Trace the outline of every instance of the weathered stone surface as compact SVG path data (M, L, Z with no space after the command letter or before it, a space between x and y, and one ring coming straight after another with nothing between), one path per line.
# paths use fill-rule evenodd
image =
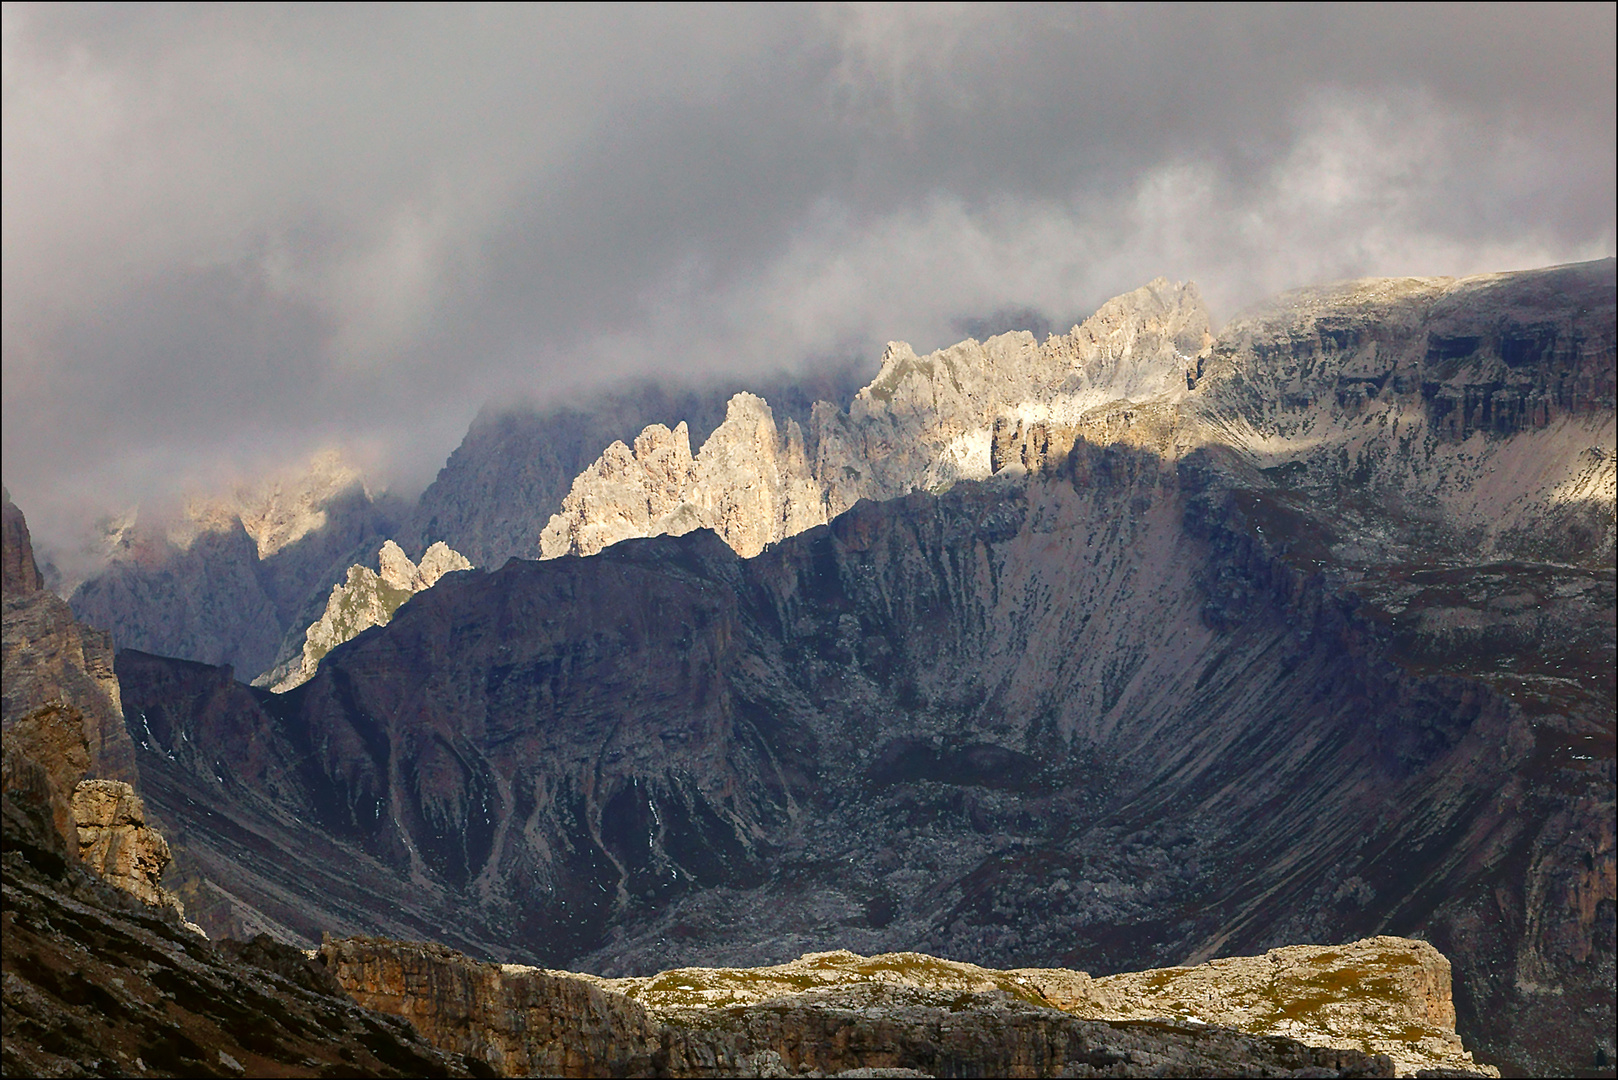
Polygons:
M634 450L616 442L581 475L540 538L539 550L546 559L569 553L589 555L626 538L657 535L682 535L696 528L711 528L744 557L755 555L770 543L826 521L824 492L810 471L801 429L790 419L784 433L778 431L770 406L755 395L740 393L729 401L726 418L693 459L684 422L671 431L661 425L650 426L636 438Z
M362 560L388 536L396 535L406 507L383 492L371 492L356 468L333 453L317 455L302 470L239 487L215 497L192 499L172 521L135 512L108 522L102 541L106 565L82 583L63 583L78 617L110 631L122 646L232 666L245 674L263 672L300 648L305 628L321 614L331 584L341 581L348 566Z
M1011 332L981 343L972 339L921 358L906 343L889 343L876 378L856 395L846 411L826 402L816 403L807 435L794 420L779 427L767 402L746 392L731 399L725 417L692 460L683 424L672 432L658 424L644 429L632 450L618 442L578 476L562 507L546 526L536 553L546 559L569 553L589 555L623 539L711 528L743 557L835 517L862 498L889 499L917 489L937 490L961 479L981 479L993 472L990 450L996 425L1010 420L1075 420L1086 411L1112 401L1183 397L1195 356L1211 342L1207 312L1193 286L1158 281L1109 302L1070 334L1038 343L1029 332Z
M318 668L320 660L332 649L371 627L386 625L400 606L416 593L432 587L447 573L472 569L469 561L439 540L428 548L418 567L392 539L385 541L378 552L378 571L359 564L349 567L346 582L333 587L322 616L307 628L300 652L255 679L253 685L266 686L280 694L309 680Z
M1015 973L997 972L911 954L866 958L847 953L817 954L766 970L678 970L639 980L604 980L563 972L481 963L440 947L362 938L326 941L319 956L344 990L365 1006L407 1018L430 1040L444 1049L484 1057L504 1075L809 1076L851 1075L1000 1076L1292 1075L1394 1076L1391 1059L1348 1049L1315 1048L1282 1037L1255 1037L1227 1028L1168 1023L1122 1025L1077 1018L1054 1008Z
M584 400L543 409L519 407L491 408L477 418L432 485L421 495L409 533L417 548L439 538L465 554L475 565L495 569L512 557L532 558L548 520L558 511L574 480L615 441L631 447L649 426L686 424L694 446L702 444L726 416L729 401L743 389L769 401L779 424L793 418L806 430L812 404L825 399L842 408L870 376L862 364L819 365L811 370L779 372L696 387L653 381L615 387Z
M73 857L50 822L47 770L17 750L8 733L4 748L3 857L3 994L4 1041L0 1046L0 1069L6 1076L322 1076L334 1073L391 1076L491 1075L485 1064L440 1052L396 1018L368 1012L342 996L313 991L250 958L246 963L184 928L172 910L148 906L91 872Z
M12 502L8 490L0 488L0 567L4 596L32 594L43 588L43 582L33 554L31 540L23 514Z
M7 497L4 502L6 569L0 642L0 720L9 739L14 722L44 707L66 706L79 718L90 757L89 768L97 775L133 781L137 775L133 745L124 726L120 688L113 670L113 650L110 635L75 620L67 604L42 588L23 514Z
M76 827L79 856L84 863L111 883L151 905L178 905L178 901L159 884L159 879L171 860L170 848L160 833L146 824L144 803L129 784L116 780L92 779L79 782L73 792L71 806Z
M42 770L45 786L30 805L49 805L51 827L66 843L77 844L76 824L71 799L76 786L90 769L91 761L81 716L73 707L53 703L19 719L6 729L4 737L7 747L16 753L19 761L27 759ZM37 786L37 782L31 780L28 786Z
M1402 938L1378 937L1338 946L1288 946L1254 957L1227 957L1194 967L1119 974L1098 979L1061 1004L1077 1014L1112 1019L1149 1019L1162 1017L1234 1028L1253 1034L1286 1036L1314 1046L1332 1046L1388 1055L1402 1077L1427 1069L1456 1069L1497 1077L1495 1067L1476 1064L1456 1033L1450 961L1428 943ZM1049 976L1031 970L1021 975L1042 992ZM1068 986L1059 975L1052 990Z
M321 948L319 958L343 990L365 1007L406 1018L436 1046L487 1060L505 1076L576 1076L651 1075L653 1057L660 1047L658 1029L641 1006L620 995L577 979L536 970L506 971L497 965L475 962L444 946L405 944L377 939L328 940Z

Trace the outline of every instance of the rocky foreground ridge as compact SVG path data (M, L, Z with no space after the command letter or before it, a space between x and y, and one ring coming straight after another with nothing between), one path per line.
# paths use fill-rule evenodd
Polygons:
M1145 973L1157 1012L1139 1006L1136 988L1061 970L997 972L912 954L867 958L844 952L811 956L769 970L671 971L652 978L615 980L476 963L449 949L370 939L327 941L313 960L269 937L209 943L158 881L169 854L129 783L80 777L91 764L81 715L63 702L8 721L3 751L0 856L4 862L3 1068L7 1075L324 1075L810 1076L884 1071L884 1075L1130 1076L1159 1074L1390 1076L1398 1066L1437 1066L1479 1076L1453 1033L1447 962L1424 944L1382 938L1335 951L1291 950L1252 962L1224 961L1217 978L1195 969L1171 974L1197 984L1190 996L1166 988L1160 973ZM1176 996L1192 998L1199 1012L1245 1013L1255 998L1274 1006L1224 1027L1164 1009ZM8 562L32 565L25 544L7 543ZM1111 1022L1131 1006L1151 1018L1145 1023ZM1279 1023L1317 1045L1271 1034Z
M1447 960L1425 943L1382 937L1335 948L1297 947L1190 969L1140 972L1095 981L1082 972L1047 969L993 970L912 953L864 957L844 951L812 954L766 969L677 969L644 978L614 979L475 961L442 947L359 938L326 941L317 956L338 984L363 1005L406 1018L440 1048L486 1059L503 1075L816 1076L885 1068L884 1075L953 1076L1336 1075L1346 1076L1499 1075L1474 1063L1454 1033Z

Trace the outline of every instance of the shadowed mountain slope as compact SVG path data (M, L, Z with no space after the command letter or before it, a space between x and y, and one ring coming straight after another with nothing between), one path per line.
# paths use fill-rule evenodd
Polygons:
M618 974L783 961L815 949L914 950L1002 967L1058 964L1103 973L1378 933L1426 935L1454 961L1460 1031L1483 1057L1537 1070L1584 1064L1612 1049L1614 926L1613 262L1483 279L1365 282L1296 294L1235 323L1192 358L1166 346L1127 379L1169 390L1131 401L1073 383L1067 408L983 409L925 429L939 454L964 435L982 442L984 478L869 503L742 559L705 529L448 579L324 658L313 680L279 697L240 686L223 670L124 651L117 663L149 801L192 870L186 907L210 928L263 929L313 944L322 930L436 938L473 954ZM886 366L879 389L917 414L954 392L950 363L1016 364L1033 346L1002 341ZM1099 329L1088 362L1113 358Z

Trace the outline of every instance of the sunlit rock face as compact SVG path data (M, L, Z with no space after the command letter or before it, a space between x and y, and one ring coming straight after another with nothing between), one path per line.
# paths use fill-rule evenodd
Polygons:
M764 450L781 480L793 443L761 401L742 400L725 446L734 502L697 500L702 456L668 427L583 476L565 538L624 536L598 550L452 576L400 607L389 624L332 649L311 681L281 696L241 687L224 670L125 651L117 660L148 797L197 869L186 905L206 926L262 926L312 947L323 930L443 941L472 955L630 976L688 964L750 966L828 949L913 950L1005 968L1066 966L1098 975L1382 933L1425 936L1452 959L1459 1030L1482 1059L1540 1071L1583 1064L1610 1040L1613 1017L1613 262L1479 280L1364 282L1283 299L1206 341L1186 310L1188 293L1157 285L1118 309L1160 329L971 343L914 360L896 350L850 409L798 428L830 521L787 536ZM1015 408L949 404L957 386L1049 386L1060 340L1103 373ZM1495 383L1487 411L1456 427L1445 394ZM687 531L678 506L740 508ZM1555 342L1527 358L1516 326L1532 324ZM732 543L745 523L763 550L744 559ZM825 469L835 459L864 464L858 477ZM928 489L947 458L959 471Z
M446 573L472 569L469 561L439 540L426 550L419 565L412 561L394 541L388 539L379 550L377 572L358 564L349 568L346 582L333 587L321 617L307 628L300 649L254 681L254 685L267 686L279 693L306 682L316 672L320 659L333 648L372 627L386 625L398 608L416 593L434 586Z
M1089 409L1107 402L1183 398L1195 356L1210 342L1208 314L1193 285L1172 285L1161 279L1109 303L1070 333L1039 344L1029 332L1006 333L981 344L973 339L919 358L906 343L889 343L876 379L859 391L845 411L825 401L814 406L807 433L794 419L778 425L768 403L753 394L739 394L693 459L685 426L649 425L630 446L617 441L580 474L531 555L592 554L622 539L712 529L744 558L832 518L862 498L885 499L990 475L992 434L1005 420L1072 422Z
M510 557L533 558L547 523L558 512L574 481L616 441L633 448L639 435L658 424L672 430L685 423L692 446L700 446L725 420L731 399L743 389L767 401L779 426L795 419L805 431L813 404L824 400L843 408L869 377L864 363L817 364L812 370L719 380L705 386L651 381L612 387L580 402L543 409L515 405L489 409L480 415L417 504L407 531L415 551L440 538L481 567L498 568Z
M1205 969L1142 972L1118 977L1149 985L1197 983L1196 1005L1161 990L1155 1002L1175 1011L1148 1012L1114 1004L1114 993L1080 971L1026 969L999 971L914 953L861 956L846 951L811 953L772 968L675 969L644 978L614 979L475 961L442 947L356 937L324 942L318 959L350 996L372 1008L405 1018L443 1050L483 1057L503 1075L795 1076L800 1075L939 1075L1080 1076L1240 1075L1410 1076L1420 1069L1459 1069L1458 1075L1499 1075L1493 1068L1475 1066L1444 1019L1427 1015L1447 1003L1448 965L1430 946L1391 937L1358 943L1346 950L1370 970L1350 969L1327 949L1303 947ZM1186 1014L1187 1007L1217 1011L1227 998L1276 1003L1300 1019L1284 1022L1314 1037L1308 1044L1268 1031L1263 1015L1210 1022ZM1298 964L1309 965L1310 992L1305 997L1289 997L1271 972L1273 960L1290 976ZM1398 976L1372 994L1359 994L1359 980L1372 972Z

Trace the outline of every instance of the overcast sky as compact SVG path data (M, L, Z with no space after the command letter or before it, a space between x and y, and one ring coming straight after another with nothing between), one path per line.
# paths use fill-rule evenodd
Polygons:
M1360 275L1465 274L1603 257L1615 251L1615 5L1271 7L500 7L7 5L3 17L3 479L48 545L87 514L278 467L338 444L402 491L426 484L486 401L546 401L638 374L762 370L877 353L889 338L931 349L950 342L952 321L1025 305L1067 321L1157 275L1198 281L1218 321L1280 289Z

